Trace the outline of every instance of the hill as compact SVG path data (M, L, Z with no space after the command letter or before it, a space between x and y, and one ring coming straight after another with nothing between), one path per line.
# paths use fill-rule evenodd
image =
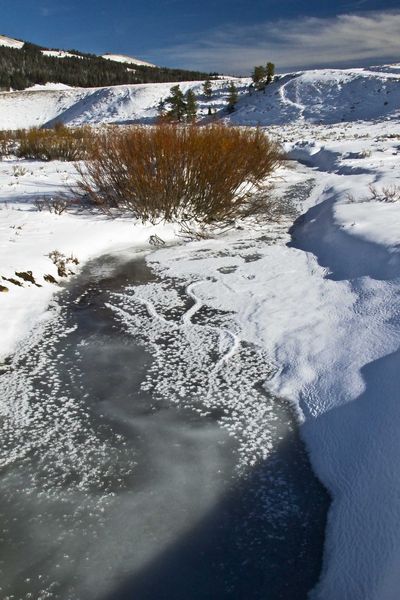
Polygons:
M278 125L297 120L315 123L328 124L361 120L369 120L384 116L394 116L400 113L400 64L366 68L312 70L283 75L266 89L266 93L255 92L250 96L241 100L232 118L233 122L249 125L268 124Z
M200 117L207 117L209 107L218 116L236 124L255 126L281 125L293 122L328 124L395 117L400 114L400 65L386 65L367 69L327 70L315 70L286 74L267 87L266 91L249 93L249 79L236 79L239 92L239 100L235 112L228 116L225 110L228 93L228 82L223 80L212 81L213 94L210 100L203 97L201 81L181 83L182 91L192 89L197 96ZM170 85L165 83L80 89L68 89L28 91L0 94L0 129L11 129L24 127L50 125L56 120L69 125L112 123L153 123L157 115L157 108L160 101L169 95Z
M185 80L194 80L203 79L208 75L197 71L160 67L136 58L119 55L110 55L98 56L74 50L68 50L50 49L4 36L0 36L0 90L23 90L36 84L57 83L75 87L93 87L152 82L177 82Z

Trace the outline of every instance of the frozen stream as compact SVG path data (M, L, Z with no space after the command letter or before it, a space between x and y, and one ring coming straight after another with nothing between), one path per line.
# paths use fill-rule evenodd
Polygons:
M196 294L196 282L186 287L173 280L159 281L139 256L128 262L117 256L107 256L88 264L79 277L65 289L31 337L16 354L0 378L1 469L0 474L0 596L2 600L253 600L304 599L319 577L328 497L312 472L290 409L283 401L267 396L261 385L271 369L261 351L238 342L228 316L200 306Z

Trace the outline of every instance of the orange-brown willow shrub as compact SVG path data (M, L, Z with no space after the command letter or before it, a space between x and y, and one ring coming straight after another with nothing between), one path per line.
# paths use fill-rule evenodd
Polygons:
M282 159L280 148L259 130L230 127L218 124L203 127L193 126L181 127L165 124L154 127L137 127L126 129L112 129L99 134L86 165L80 168L80 190L96 205L107 211L117 208L129 211L132 215L145 221L155 222L161 220L185 223L194 222L205 224L220 222L225 223L250 214L259 208L263 200L260 190L265 188L266 179Z
M42 160L58 160L73 161L83 159L87 156L89 147L92 145L94 135L90 127L69 128L60 124L55 126L54 129L40 129L34 128L18 132L18 140L17 155L20 157L37 159Z
M47 129L33 128L25 130L10 131L0 132L0 155L8 155L13 154L21 158L33 159L49 161L54 160L74 161L83 159L87 157L89 147L92 145L95 138L95 133L90 127L68 128L59 123L52 129Z

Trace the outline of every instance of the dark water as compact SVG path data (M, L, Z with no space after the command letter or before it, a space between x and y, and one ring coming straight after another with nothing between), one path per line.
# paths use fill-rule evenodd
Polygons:
M0 379L1 395L7 407L1 420L0 525L0 598L7 600L207 600L303 600L319 578L328 497L312 472L290 408L283 402L268 396L260 387L253 394L265 408L259 428L268 431L271 447L264 457L238 468L248 447L225 426L233 388L227 387L214 409L202 410L202 397L197 388L178 402L169 401L168 369L158 374L166 394L142 385L163 360L156 347L170 360L174 341L145 345L145 335L135 337L112 310L117 293L125 291L128 284L152 284L156 280L141 257L129 260L108 256L92 262L63 292L39 330L18 353ZM197 317L201 344L201 315ZM140 319L150 319L143 308Z

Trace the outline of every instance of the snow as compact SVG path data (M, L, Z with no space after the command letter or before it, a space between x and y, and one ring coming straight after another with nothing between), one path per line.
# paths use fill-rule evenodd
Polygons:
M69 90L74 89L69 86L65 84L47 82L49 83L43 84L35 84L32 86L26 89L25 91L39 91L43 90L50 91Z
M282 124L299 119L306 122L323 123L353 122L359 120L372 120L378 118L393 117L399 114L400 92L399 80L400 75L398 71L390 72L376 68L375 70L363 69L351 69L343 70L333 69L309 71L285 75L266 89L266 94L256 92L250 97L245 97L240 100L237 109L231 119L234 123L251 125Z
M399 206L395 203L386 204L381 202L368 202L349 204L340 204L335 207L335 221L344 228L351 227L353 235L370 242L383 245L390 249L393 253L396 253L396 248L399 244Z
M3 35L0 35L0 46L4 46L6 47L19 49L23 47L25 43L18 40L13 39Z
M42 54L49 57L64 58L68 57L71 58L83 58L82 56L75 54L62 50L42 50Z
M102 58L116 62L120 62L121 63L138 65L152 67L156 67L156 65L146 61L122 54L117 54L107 53L102 55Z
M49 125L56 120L72 126L87 124L99 125L105 123L125 124L130 123L153 123L158 116L158 107L160 100L169 97L172 83L148 84L125 85L102 88L72 88L68 90L51 91L47 90L9 93L0 93L0 130ZM202 95L202 82L186 82L179 84L185 93L191 88L199 97L200 113L206 116L209 107L218 112L225 106L228 93L227 84L223 81L217 81L212 84L215 91L214 97L208 102Z
M329 515L322 578L310 597L315 600L397 600L400 587L400 494L399 379L397 375L400 343L400 201L384 202L384 189L400 187L399 164L400 142L400 65L386 65L367 69L325 70L287 74L262 92L246 93L247 79L238 82L242 92L236 112L225 119L233 124L266 126L269 134L282 142L291 162L282 168L276 181L276 194L294 199L301 214L291 231L289 217L277 224L246 228L219 237L162 249L147 258L160 277L178 279L196 302L190 317L203 305L229 314L222 358L235 366L240 343L250 343L275 367L265 384L270 391L291 401L299 413L301 428L315 470L334 498ZM152 231L168 240L176 239L174 228L148 228L126 219L109 220L102 216L67 213L60 216L36 211L33 201L39 195L56 193L75 179L72 165L21 161L2 161L0 176L0 275L8 278L20 270L31 270L42 287L8 285L10 292L0 294L3 357L10 353L43 314L55 288L43 281L43 274L57 274L47 255L55 249L84 261L107 250L145 246ZM154 121L158 101L168 95L171 84L150 84L109 88L38 91L0 94L0 125L1 129L47 124L59 119L70 125ZM243 426L243 452L251 464L269 450L257 425L257 411L253 405ZM139 300L156 320L158 303L168 301L155 286L145 287ZM227 93L226 81L216 81L211 106L222 112ZM192 89L200 95L202 82L181 83L182 90ZM131 300L126 299L120 316L130 322ZM202 114L206 115L207 101L199 97ZM25 167L27 174L20 175L15 167Z
M283 75L279 80L267 87L266 93L258 92L248 93L249 79L235 79L240 95L236 111L228 118L225 111L228 94L228 80L212 81L214 93L209 101L202 94L202 82L189 82L180 84L183 92L192 89L198 98L200 116L206 117L209 108L233 124L256 126L285 125L293 121L302 121L305 125L316 124L331 124L349 122L397 119L400 114L400 69L384 67L365 69L349 69L345 70L331 69L301 72ZM6 93L0 94L0 129L11 129L35 125L45 125L56 119L70 125L138 122L146 124L154 122L158 114L157 109L160 100L165 99L169 94L172 83L157 84L139 84L87 89L76 89L67 93L62 90L50 96L46 91L37 91L34 96L29 92L19 92L16 97ZM10 110L17 102L17 110Z
M314 127L306 144L301 144L309 166L298 166L294 172L281 173L287 183L312 179L314 187L303 205L304 215L291 235L269 244L260 243L259 233L247 231L230 239L210 240L183 247L159 251L147 258L162 275L178 277L186 282L201 281L195 292L208 307L234 313L237 338L263 349L277 371L265 384L269 390L292 401L300 412L303 436L307 444L315 470L334 498L328 523L323 576L311 598L321 600L396 600L400 586L400 507L397 500L400 492L399 385L396 371L400 341L399 245L400 201L390 204L368 200L371 181L380 188L398 181L398 146L400 123L390 122L391 137L381 136L386 128L380 124L341 125L329 130L322 126ZM281 134L295 137L304 135L301 124L294 124ZM256 252L258 259L247 263L244 248L236 250L246 240L247 252ZM256 422L248 424L257 433ZM355 200L349 201L348 192L354 194ZM267 231L262 233L273 239L273 233ZM367 147L371 154L364 156L363 149Z

